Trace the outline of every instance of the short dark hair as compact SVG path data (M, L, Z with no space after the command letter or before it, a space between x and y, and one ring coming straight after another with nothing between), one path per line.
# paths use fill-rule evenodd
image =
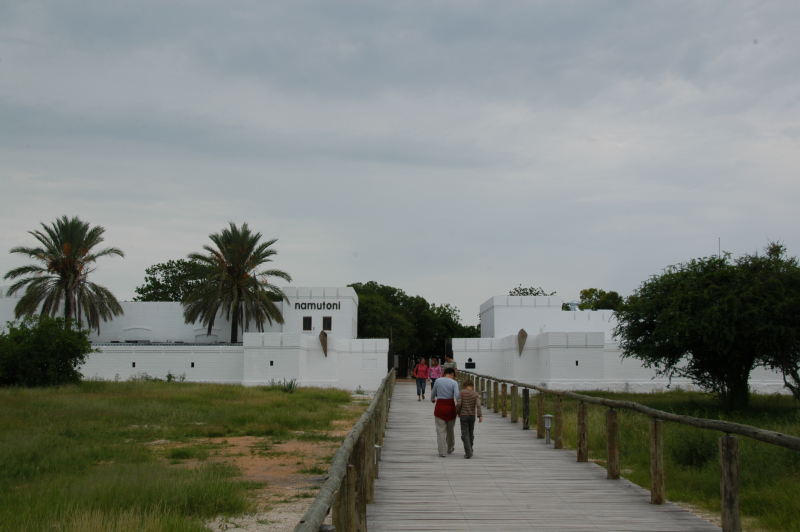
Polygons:
M474 387L474 384L469 380L468 380L464 382L463 386L466 387Z
M455 375L455 372L454 368L450 367L448 367L444 369L444 375L446 375L450 374Z

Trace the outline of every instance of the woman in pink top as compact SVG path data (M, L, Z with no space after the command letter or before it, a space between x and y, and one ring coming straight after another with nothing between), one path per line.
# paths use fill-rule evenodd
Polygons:
M439 363L438 357L433 357L431 361L431 365L429 369L429 377L431 381L431 389L433 389L436 379L442 377L442 368Z
M424 400L426 383L429 376L429 369L424 357L420 357L418 362L414 368L412 374L416 379L418 401Z

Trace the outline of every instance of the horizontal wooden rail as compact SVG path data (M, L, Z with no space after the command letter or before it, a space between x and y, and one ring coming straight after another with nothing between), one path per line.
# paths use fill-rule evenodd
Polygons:
M536 390L545 394L551 394L577 400L587 403L605 406L610 408L632 410L654 418L686 425L723 432L729 434L737 434L768 443L794 450L800 450L800 437L793 436L748 425L733 422L694 417L676 414L648 407L635 402L615 400L591 396L568 391L554 390L531 384L483 375L461 369L459 373L464 373L498 382Z
M365 513L365 505L372 496L373 481L377 474L377 465L376 444L382 442L390 401L396 378L395 370L393 368L382 381L369 406L350 431L335 454L327 478L315 499L295 528L295 532L316 532L321 530L322 524L332 507L337 506L334 515L334 527L323 528L327 530L343 530L349 531L366 530Z

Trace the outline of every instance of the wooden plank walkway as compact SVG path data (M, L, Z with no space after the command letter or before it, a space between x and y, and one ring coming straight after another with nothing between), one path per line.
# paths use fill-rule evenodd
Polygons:
M607 480L605 469L593 463L577 463L574 450L554 450L535 437L535 430L523 431L520 425L489 411L484 411L484 422L476 425L474 458L464 459L458 422L456 428L456 451L444 459L437 455L432 403L428 400L418 403L413 384L398 382L393 396L373 504L368 505L368 528L369 532L390 531L485 531L500 532L520 530L599 531L720 531L718 527L673 504L653 505L649 504L649 492L625 480Z

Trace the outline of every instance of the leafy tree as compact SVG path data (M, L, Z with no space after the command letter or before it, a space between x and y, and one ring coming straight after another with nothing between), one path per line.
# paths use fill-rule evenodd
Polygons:
M578 307L582 310L599 310L603 309L612 310L617 310L624 302L622 297L615 291L607 291L595 288L588 288L580 291L580 301Z
M55 385L78 382L82 378L77 369L85 360L85 356L92 351L87 330L74 330L67 327L64 319L42 315L37 318L29 317L17 323L10 322L5 332L0 333L0 386L40 386Z
M104 240L103 236L105 229L101 226L92 226L76 217L63 216L49 225L41 224L42 229L28 232L40 243L38 247L15 247L9 252L21 254L39 262L13 269L5 274L5 279L19 279L8 289L8 295L13 295L24 288L25 292L15 307L15 316L19 318L39 313L53 317L62 312L65 326L69 328L75 319L80 327L84 319L90 328L99 329L99 324L123 313L121 306L112 293L106 288L89 281L88 277L94 270L94 264L97 259L106 256L125 256L121 250L113 247L95 250Z
M205 275L183 300L185 321L190 324L199 320L207 327L210 334L219 311L231 322L230 342L236 343L240 326L246 331L250 323L254 323L258 331L263 331L265 322L283 323L282 313L275 303L286 298L281 289L269 282L268 277L278 277L291 282L291 276L284 271L275 269L259 270L263 265L271 262L277 251L271 248L277 239L261 242L262 235L251 231L246 222L239 228L232 222L222 232L209 235L214 246L202 246L206 253L192 253L187 257L201 266Z
M510 296L551 296L556 294L556 291L551 292L547 292L541 287L536 287L532 286L528 287L523 287L521 284L516 287L510 290L508 294Z
M401 355L401 370L407 365L407 358L420 355L433 356L442 356L448 352L450 339L454 337L479 337L479 329L475 326L465 326L461 324L458 310L450 304L439 305L431 304L420 296L410 296L400 289L371 281L366 283L355 283L350 285L355 289L359 297L358 322L358 336L364 338L377 337L390 338L390 355Z
M654 276L642 284L617 312L618 324L615 333L619 339L624 356L638 358L662 375L687 377L700 386L717 393L726 409L746 408L749 396L749 376L754 367L762 365L776 367L785 371L797 368L800 333L796 319L800 312L800 273L795 259L786 257L784 248L779 244L769 244L765 255L746 255L734 261L729 255L700 258L668 268L660 275Z
M738 260L737 264L743 276L749 281L747 297L753 303L746 310L753 329L753 341L757 343L756 351L759 356L759 362L768 367L782 372L786 386L791 390L795 398L800 399L800 324L797 319L800 314L800 266L797 258L787 256L785 247L779 243L771 243L766 249L764 255L747 255Z
M132 299L136 301L183 301L188 294L197 286L206 274L202 265L197 262L183 259L178 259L152 265L145 270L146 275L144 284L134 289L137 295Z

